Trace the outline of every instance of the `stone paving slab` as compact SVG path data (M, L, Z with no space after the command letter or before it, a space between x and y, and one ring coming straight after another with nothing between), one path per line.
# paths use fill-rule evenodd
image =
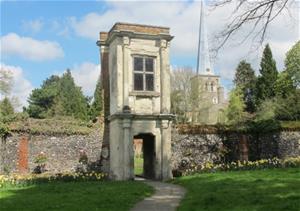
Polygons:
M145 180L144 182L149 185L155 188L155 193L151 196L146 198L142 201L136 204L132 209L132 211L175 211L177 207L178 207L181 200L184 196L186 192L184 188L178 185L177 185L166 183L155 181Z

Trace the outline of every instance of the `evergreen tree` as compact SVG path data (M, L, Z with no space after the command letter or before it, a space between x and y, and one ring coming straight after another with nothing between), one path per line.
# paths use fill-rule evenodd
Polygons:
M43 118L57 116L72 116L76 118L83 119L87 119L87 103L85 98L82 92L80 87L76 86L73 78L69 69L61 77L57 76L52 76L44 81L41 87L37 89L33 90L28 100L29 104L27 111L31 117L38 118Z
M68 116L72 116L76 118L83 119L87 119L87 104L84 96L81 90L81 88L76 86L73 78L69 69L67 69L66 73L64 73L60 80L59 95L60 100L64 111L64 115Z
M255 111L255 87L256 79L255 72L252 68L251 65L244 60L242 60L239 64L236 70L234 81L235 86L239 88L242 91L245 104L246 105L245 110L246 111L251 113Z
M100 76L97 82L96 87L94 94L94 99L90 109L90 114L92 119L94 119L99 116L102 112L103 108L102 88L101 82L101 78Z
M275 60L273 58L271 50L269 44L267 44L263 52L262 60L261 61L260 66L260 70L259 70L261 75L258 78L256 85L256 98L258 102L259 103L266 99L269 99L275 96L275 84L277 79L278 73Z
M0 103L0 115L3 116L7 116L9 115L14 114L14 109L11 103L7 97L5 97Z
M53 107L55 102L57 102L57 98L59 93L60 79L58 76L52 76L48 79L46 79L43 83L41 88L35 89L34 89L30 95L28 100L29 104L27 111L30 116L36 118L45 118L49 116L53 116Z

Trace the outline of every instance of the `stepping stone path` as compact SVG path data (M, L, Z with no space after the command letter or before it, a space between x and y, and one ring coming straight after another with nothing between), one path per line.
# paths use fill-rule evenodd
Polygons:
M155 193L151 196L146 198L142 201L136 204L132 209L132 211L175 211L177 207L178 207L181 200L184 196L186 192L184 188L178 185L177 185L166 183L155 181L145 180L144 182L149 185L155 188Z

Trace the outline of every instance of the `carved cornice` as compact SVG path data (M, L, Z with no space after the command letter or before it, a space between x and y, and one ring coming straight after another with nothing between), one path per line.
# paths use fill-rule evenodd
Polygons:
M157 40L164 40L169 41L173 39L175 37L168 34L160 34L156 35L143 33L138 33L130 31L113 31L109 34L110 36L104 41L98 41L97 44L99 46L105 45L109 45L112 41L118 37L128 37L129 39L136 38L142 39Z
M175 115L171 114L158 114L154 115L148 114L137 114L121 113L117 113L108 117L108 120L123 119L140 120L167 120L171 121L175 119Z

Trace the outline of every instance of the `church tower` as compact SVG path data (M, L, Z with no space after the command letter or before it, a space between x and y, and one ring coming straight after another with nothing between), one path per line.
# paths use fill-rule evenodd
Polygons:
M199 34L198 48L197 67L197 74L192 80L192 90L194 90L194 97L192 121L195 123L208 124L215 124L222 121L223 111L226 106L226 103L224 99L224 89L221 85L220 80L220 76L214 74L213 68L212 68L210 60L209 46L207 34L207 26L205 21L206 17L205 2L202 0L201 3L200 17Z

